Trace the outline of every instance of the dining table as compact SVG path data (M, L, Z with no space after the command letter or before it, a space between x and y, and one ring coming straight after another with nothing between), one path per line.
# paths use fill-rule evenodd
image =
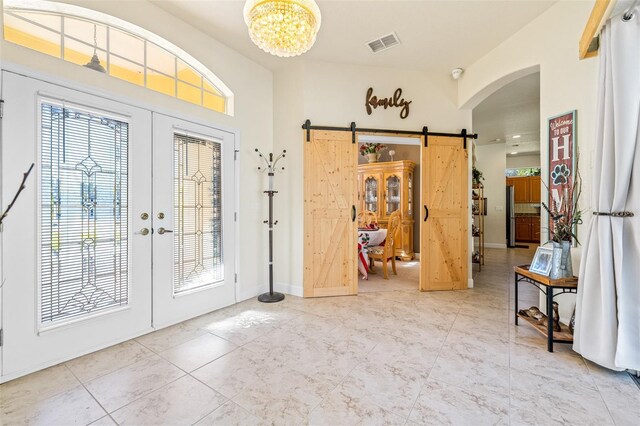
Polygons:
M387 234L387 230L382 228L377 229L358 229L358 270L364 279L368 279L369 267L368 247L383 245L386 239Z

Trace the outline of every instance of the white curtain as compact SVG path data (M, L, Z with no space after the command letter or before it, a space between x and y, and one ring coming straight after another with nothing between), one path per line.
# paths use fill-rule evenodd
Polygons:
M634 217L592 216L584 246L580 269L576 311L576 326L573 349L584 357L610 369L619 370L629 369L640 370L640 7L636 6L633 18L625 23L620 16L612 18L605 26L600 35L600 73L598 85L598 103L596 121L596 144L593 156L593 188L592 207L594 212L632 212Z

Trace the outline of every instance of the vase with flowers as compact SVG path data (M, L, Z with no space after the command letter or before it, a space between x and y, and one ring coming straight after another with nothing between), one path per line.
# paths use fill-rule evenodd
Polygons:
M373 163L378 161L381 155L380 152L388 147L384 145L379 143L362 143L359 149L362 156L366 157L369 163Z
M573 243L579 244L577 236L577 226L583 223L582 218L582 213L578 208L578 204L581 193L582 185L581 176L577 170L572 188L565 188L559 201L555 201L549 206L543 202L542 207L547 211L552 222L552 226L549 230L549 236L553 246L553 251L552 268L550 274L550 278L568 278L573 277L573 274L570 250Z

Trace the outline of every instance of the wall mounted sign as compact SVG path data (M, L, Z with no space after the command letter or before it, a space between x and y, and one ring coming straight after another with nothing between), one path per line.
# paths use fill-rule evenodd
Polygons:
M402 98L402 88L397 88L392 97L386 98L379 98L373 94L373 88L370 87L367 91L366 96L366 101L365 103L367 114L371 115L374 108L381 107L385 109L392 107L401 108L400 113L400 118L405 119L409 114L409 106L412 101L408 101Z
M576 160L576 152L575 148L576 144L576 117L577 111L573 110L564 114L550 118L548 122L549 156L549 178L548 182L549 194L548 204L552 211L557 211L564 200L573 200L573 191ZM549 229L553 229L553 224L550 218Z

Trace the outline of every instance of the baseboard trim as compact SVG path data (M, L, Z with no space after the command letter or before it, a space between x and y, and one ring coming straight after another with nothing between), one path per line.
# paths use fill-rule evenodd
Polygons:
M237 294L237 303L256 297L261 294L269 291L269 286L267 282L265 284L254 286L250 288L242 289L242 291ZM285 283L276 282L274 284L274 291L275 291L295 296L303 297L303 289L301 286L297 286Z
M236 303L237 303L256 297L260 294L268 290L268 285L256 285L249 288L243 288L237 293L236 298Z
M473 288L474 286L474 280L471 278L469 278L468 281L468 288Z
M506 243L485 243L485 247L488 248L506 249L507 248Z
M277 282L274 285L274 290L283 293L299 297L303 297L303 287L301 286L293 285L285 283Z

